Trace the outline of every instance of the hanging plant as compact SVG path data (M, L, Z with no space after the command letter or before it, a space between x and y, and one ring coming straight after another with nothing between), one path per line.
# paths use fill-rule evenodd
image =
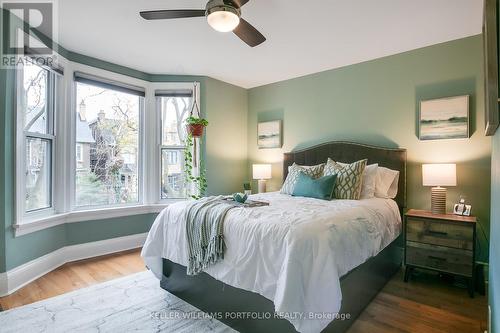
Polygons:
M198 138L202 136L204 131L204 127L208 126L208 122L206 119L193 117L194 116L190 116L190 117L186 119L187 133L193 137Z
M186 182L196 189L196 194L188 193L189 197L196 199L200 199L204 194L207 188L206 171L201 162L198 168L197 153L197 140L203 135L204 129L208 125L208 121L200 117L200 111L197 103L197 99L196 95L197 91L197 85L195 82L193 92L193 105L189 116L186 120L186 125L187 133L185 153L185 166ZM196 168L198 171L198 175L193 174Z

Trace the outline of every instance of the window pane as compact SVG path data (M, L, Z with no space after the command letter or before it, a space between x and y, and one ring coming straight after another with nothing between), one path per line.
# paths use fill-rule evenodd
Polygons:
M49 72L35 65L27 65L23 67L23 90L20 92L25 95L22 96L24 115L24 130L31 132L48 134L49 121L47 111L48 82Z
M186 192L184 170L184 153L183 149L164 149L162 149L161 158L162 163L161 168L162 177L161 178L161 195L162 199L171 198L186 198Z
M42 139L28 137L25 142L26 144L26 160L25 164L26 168L25 173L25 185L26 187L25 192L26 196L25 201L25 209L27 212L51 207L51 172L50 149L51 141Z
M162 145L169 146L183 146L186 135L186 130L184 122L189 115L192 101L192 97L160 97L161 113L161 125Z
M112 205L138 202L139 136L139 114L142 97L77 82L76 149L76 206Z

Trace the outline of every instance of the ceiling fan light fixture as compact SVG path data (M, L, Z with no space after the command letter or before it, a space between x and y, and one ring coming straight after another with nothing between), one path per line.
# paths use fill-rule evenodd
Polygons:
M221 32L230 32L234 30L238 26L240 22L240 12L235 8L227 6L222 7L216 7L208 10L207 20L209 25L215 30Z

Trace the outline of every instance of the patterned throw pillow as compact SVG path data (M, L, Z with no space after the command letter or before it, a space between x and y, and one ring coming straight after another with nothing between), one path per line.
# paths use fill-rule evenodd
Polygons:
M334 197L337 199L359 200L362 187L362 177L368 160L361 160L351 164L346 164L342 165L334 161L329 158L324 169L323 175L326 176L336 174L337 178L334 191Z
M325 163L313 166L301 166L294 163L289 167L289 171L285 181L281 189L280 193L292 195L296 183L298 178L301 171L314 179L316 179L323 176L323 172L325 165Z

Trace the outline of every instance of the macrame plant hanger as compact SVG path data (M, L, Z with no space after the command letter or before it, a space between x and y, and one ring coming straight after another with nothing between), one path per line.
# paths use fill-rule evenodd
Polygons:
M193 104L190 113L190 117L194 117L195 111L199 119L200 117L200 111L197 102L197 82L194 82L193 87ZM193 135L193 166L196 167L198 166L197 157L197 141L196 141L198 137Z

